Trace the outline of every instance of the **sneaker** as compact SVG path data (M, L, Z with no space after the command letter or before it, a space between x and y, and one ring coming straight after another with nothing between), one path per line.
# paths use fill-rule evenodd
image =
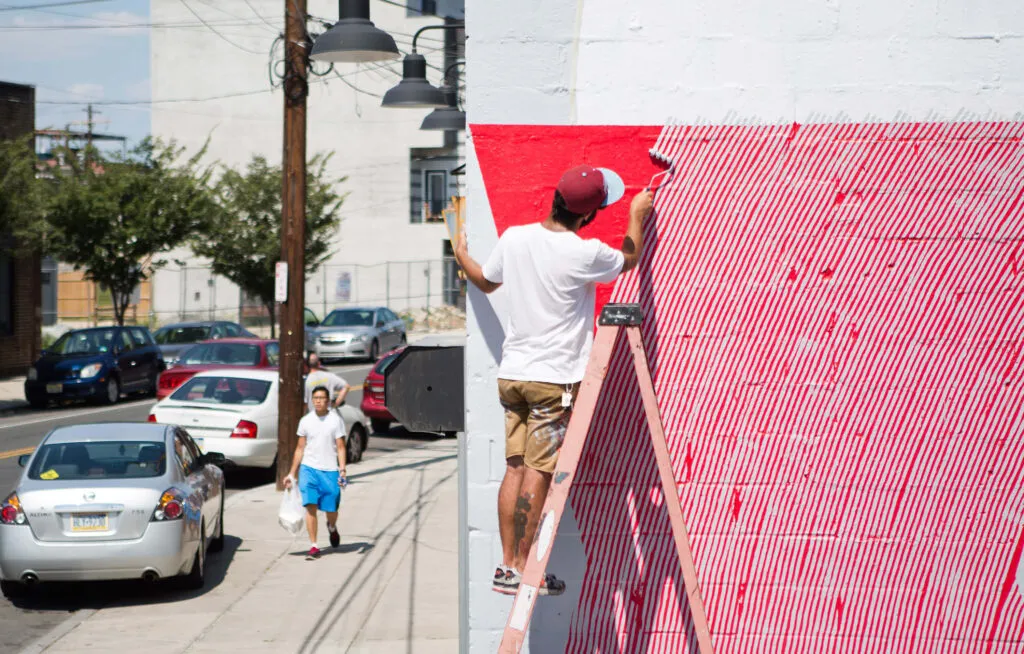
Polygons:
M517 593L520 580L520 575L515 569L502 565L498 565L495 571L491 589L499 593L509 595L513 595Z
M332 547L337 548L340 546L340 534L336 527L333 531L329 527L329 535L330 543Z
M320 556L320 549L314 546L315 547L311 547L307 555L305 560L310 561L318 559Z

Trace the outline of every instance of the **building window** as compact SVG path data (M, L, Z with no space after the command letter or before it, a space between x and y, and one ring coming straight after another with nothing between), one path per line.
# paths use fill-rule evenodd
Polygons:
M7 253L0 253L0 335L12 335L14 331L14 261Z
M418 17L428 15L437 15L437 0L408 0L407 4L407 17Z
M448 203L448 191L447 172L443 170L424 171L423 185L424 193L424 222L440 222L444 221L443 212Z

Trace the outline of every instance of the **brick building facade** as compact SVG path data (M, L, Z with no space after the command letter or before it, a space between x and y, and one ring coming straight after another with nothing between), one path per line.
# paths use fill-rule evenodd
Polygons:
M12 254L12 244L9 234L0 234L0 377L25 374L41 348L41 264L39 255ZM35 125L35 87L0 82L0 139L18 138L33 132Z

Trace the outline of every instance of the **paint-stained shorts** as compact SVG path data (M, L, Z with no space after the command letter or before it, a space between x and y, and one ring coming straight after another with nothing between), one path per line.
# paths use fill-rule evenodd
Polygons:
M562 406L562 396L568 389L574 401L579 390L579 383L569 385L499 379L499 398L505 410L506 458L523 455L526 466L541 471L551 473L555 469L558 453L565 436L572 408Z

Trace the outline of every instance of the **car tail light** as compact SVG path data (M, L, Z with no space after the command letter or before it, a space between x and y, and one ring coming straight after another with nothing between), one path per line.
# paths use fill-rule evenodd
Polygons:
M12 492L4 501L0 510L0 520L3 524L20 525L27 524L27 518L21 507L20 501L16 492Z
M155 414L149 414L147 418L147 422L153 422L153 423L157 422L157 420Z
M160 501L153 514L152 521L169 521L181 518L183 514L184 495L178 489L172 488L165 491L162 495Z
M231 437L238 438L257 438L258 426L252 422L241 419L231 433Z
M364 392L370 389L370 383L368 379L364 381L363 388Z

